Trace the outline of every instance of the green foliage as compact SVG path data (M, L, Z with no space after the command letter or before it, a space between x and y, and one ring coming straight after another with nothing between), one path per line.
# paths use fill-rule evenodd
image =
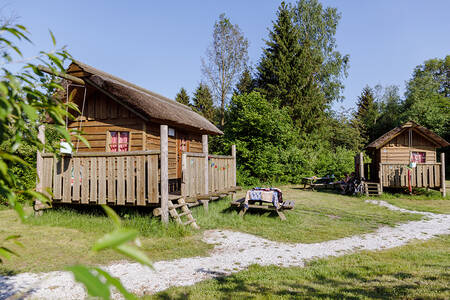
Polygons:
M175 100L179 103L186 105L188 105L190 104L190 100L189 96L184 88L181 88L179 92L177 94L175 98Z
M376 124L378 116L378 109L377 105L375 101L375 96L373 90L367 85L363 90L361 94L358 98L357 105L357 110L355 116L355 118L358 123L362 136L366 142L370 141L374 138L371 129L373 129Z
M193 105L196 110L207 119L212 122L215 123L215 110L213 104L213 100L212 95L208 86L202 83L200 83L193 96L193 100L194 104Z
M333 101L341 98L340 93L343 88L342 77L346 75L348 56L343 56L337 51L334 37L340 16L334 8L323 9L321 4L315 0L302 0L293 5L288 5L283 2L278 9L277 19L269 33L269 39L258 68L258 82L259 90L268 97L266 98L271 102L287 108L296 126L300 128L303 132L310 133L322 125L325 118L325 112Z
M403 109L402 120L413 120L428 128L437 134L448 140L450 139L450 54L442 59L430 59L415 68L411 79L407 83L407 87Z
M29 171L34 168L33 158L36 150L41 150L45 147L50 152L55 149L49 144L42 144L37 135L37 128L45 117L51 118L54 122L50 127L59 132L70 141L70 136L64 125L64 118L69 115L66 109L69 105L71 109L78 110L71 104L66 104L51 96L62 88L55 78L42 73L32 60L27 60L18 71L13 72L8 69L16 57L22 58L22 53L16 44L25 41L30 42L26 28L21 25L6 25L0 27L0 63L2 67L0 73L0 198L7 202L9 206L14 207L22 219L25 217L22 207L18 200L18 195L37 194L32 192L34 173ZM54 72L64 72L63 61L69 57L68 53L63 49L47 53L42 51L36 60ZM54 36L50 32L53 42L55 47ZM39 196L45 199L43 195Z
M119 216L112 209L103 204L103 208L108 216L114 222L115 230L106 234L95 243L91 250L96 252L111 249L116 251L142 264L152 268L151 260L140 250L129 243L133 241L138 245L137 237L139 232L135 229L126 228L122 227L122 223ZM97 267L88 267L81 265L77 265L65 268L74 274L75 279L84 285L89 295L93 297L98 297L105 300L110 299L110 287L113 286L127 299L136 299L136 297L128 292L123 286L119 279L113 277L103 270Z
M223 141L224 149L229 149L231 144L237 144L238 175L237 180L240 185L253 185L262 182L266 183L287 182L300 182L303 175L322 175L333 174L340 176L351 171L354 166L353 161L355 142L359 137L352 137L353 130L349 123L342 120L330 119L337 123L342 122L344 126L329 125L336 131L317 132L309 135L299 132L289 115L287 108L279 108L270 102L261 94L257 92L233 96L226 118ZM333 135L334 139L322 139Z
M249 93L253 91L255 88L255 81L249 68L247 66L242 73L238 83L237 82L236 87L234 91L234 94L240 95L245 93Z

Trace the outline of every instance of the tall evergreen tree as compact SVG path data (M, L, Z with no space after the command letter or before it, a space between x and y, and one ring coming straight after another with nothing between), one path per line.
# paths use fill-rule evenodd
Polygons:
M199 112L206 118L212 122L214 122L215 112L213 104L213 100L212 95L208 86L202 83L200 83L193 96L194 108Z
M237 82L236 87L234 91L234 94L239 95L243 95L241 94L247 93L247 94L254 90L255 86L255 82L252 76L252 74L249 68L247 66L242 73L238 83Z
M367 85L363 90L361 94L358 98L357 105L357 110L355 116L361 134L366 143L372 141L373 137L374 127L376 123L378 116L378 110L377 105L375 101L375 96L373 90Z
M178 93L177 94L175 98L176 101L180 103L185 105L189 105L190 103L190 99L189 95L188 95L186 90L182 87Z
M297 126L307 133L313 131L326 121L326 109L330 107L331 102L340 98L340 93L342 86L341 79L346 74L346 70L348 57L342 55L335 50L335 43L334 36L337 24L340 17L335 9L329 8L323 9L320 3L314 0L301 0L294 6L281 3L277 13L277 19L269 33L269 39L258 68L258 86L260 91L267 96L268 100L282 106L288 107L291 115Z

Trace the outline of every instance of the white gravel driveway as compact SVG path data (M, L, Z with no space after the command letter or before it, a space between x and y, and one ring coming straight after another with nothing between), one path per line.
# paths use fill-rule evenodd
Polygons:
M424 219L401 224L394 227L382 227L372 233L312 244L291 244L270 241L253 235L225 230L216 230L206 231L203 238L205 242L217 245L208 257L194 257L154 263L155 271L135 263L123 262L104 267L111 274L119 278L127 289L139 295L153 293L166 289L171 286L191 285L203 280L219 276L228 275L246 268L251 264L287 266L303 266L305 261L319 257L338 256L362 250L378 250L396 247L403 245L414 239L423 240L429 239L436 235L450 234L450 215L418 212L398 208L383 201L370 200L365 202L386 207L393 210L424 215ZM31 299L81 299L87 296L82 286L76 283L70 273L59 271L45 273L24 273L9 277L0 277L0 299L5 299L15 294L20 293Z

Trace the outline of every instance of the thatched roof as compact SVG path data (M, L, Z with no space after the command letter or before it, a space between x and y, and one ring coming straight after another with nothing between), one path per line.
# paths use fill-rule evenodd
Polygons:
M418 131L427 137L435 143L439 147L446 147L450 145L446 140L441 137L430 130L418 124L413 121L409 121L400 126L396 127L383 135L368 145L365 149L374 150L380 148L386 144L391 140L406 130L412 128Z
M160 124L165 124L177 127L186 128L204 133L218 135L223 134L218 128L205 118L188 107L175 101L143 88L78 61L74 60L67 70L67 74L81 78L87 83L101 89L112 97L121 101L124 105L137 112L143 117Z

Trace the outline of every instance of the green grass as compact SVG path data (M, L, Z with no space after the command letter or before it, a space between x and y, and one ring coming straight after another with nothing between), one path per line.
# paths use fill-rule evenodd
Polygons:
M207 254L212 247L201 241L203 230L220 228L246 232L276 241L309 243L322 241L374 231L380 226L420 219L422 216L389 211L385 208L364 203L364 198L350 197L331 193L304 191L293 186L281 186L285 199L294 200L296 204L294 210L285 212L288 221L282 222L276 214L250 210L242 219L235 209L230 209L229 199L212 202L209 206L209 212L205 213L202 207L193 208L193 214L202 230L196 230L179 226L171 222L167 228L161 225L158 218L151 217L151 210L139 208L129 208L117 209L125 226L138 229L142 236L141 240L145 251L152 260L165 260ZM15 213L10 209L0 211L0 240L11 234L19 234L26 248L12 247L22 256L5 262L0 268L0 273L6 274L29 271L33 272L59 270L68 265L81 263L92 265L107 264L124 258L110 250L96 254L91 252L90 248L99 237L112 230L112 224L99 207L89 207L56 208L48 210L40 217L30 217L25 224L20 223ZM244 196L242 191L238 196Z
M383 225L391 226L401 222L420 219L421 216L390 211L385 208L365 203L363 198L345 196L334 193L304 191L294 186L282 186L284 200L295 200L295 208L291 211L284 212L288 220L281 222L276 212L258 211L249 210L243 218L239 216L237 210L231 209L228 202L222 201L210 203L208 214L201 209L194 212L200 226L207 229L221 228L250 233L275 241L312 243L319 242L372 231ZM237 196L243 196L242 192Z
M269 266L263 267L255 265L246 270L227 277L208 280L190 287L175 287L144 299L345 299L450 299L449 283L450 279L450 236L446 235L426 242L416 242L402 247L376 252L364 252L335 258L323 259L309 262L305 268L282 268L275 266Z
M76 264L101 265L125 259L124 257L112 251L95 253L90 250L95 241L105 233L113 229L112 223L103 215L94 211L93 213L81 212L70 209L47 210L42 217L32 217L24 224L20 222L14 211L10 210L0 211L0 241L10 235L17 234L21 235L19 241L23 244L24 248L19 247L11 243L1 243L19 253L21 257L14 257L10 260L5 260L0 266L0 274L12 274L29 271L38 272L60 270L69 265ZM172 259L200 255L206 255L212 246L201 242L201 237L198 233L194 234L190 233L188 229L172 224L166 229L161 226L160 222L147 216L136 214L124 221L125 225L134 227L145 233L140 239L143 249L152 260Z

